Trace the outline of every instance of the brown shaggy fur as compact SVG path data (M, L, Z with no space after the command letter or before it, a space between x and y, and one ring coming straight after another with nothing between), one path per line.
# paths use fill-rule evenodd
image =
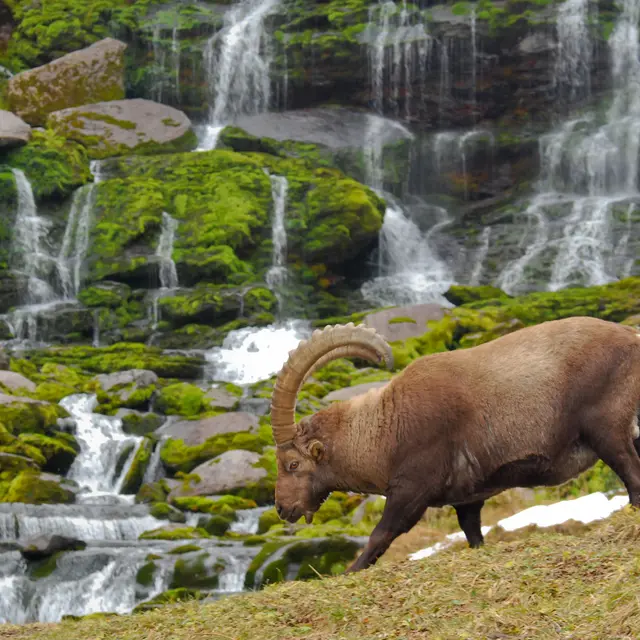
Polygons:
M330 407L300 421L294 443L278 449L279 476L276 491L276 505L282 517L294 521L302 515L311 516L333 489L338 489L387 495L384 515L370 538L369 544L350 570L362 569L376 562L396 537L414 526L428 506L455 505L461 526L471 546L481 545L480 512L485 499L508 488L560 484L589 468L600 458L623 480L633 505L640 508L640 459L636 417L640 402L640 336L631 328L592 318L576 317L525 328L478 347L426 356L415 361L385 387Z

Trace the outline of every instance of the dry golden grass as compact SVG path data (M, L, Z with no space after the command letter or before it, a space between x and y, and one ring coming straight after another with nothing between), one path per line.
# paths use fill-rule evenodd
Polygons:
M553 529L538 530L534 527L508 534L496 531L482 550L470 550L461 544L424 561L387 562L361 573L305 583L287 583L205 605L196 603L181 604L138 615L88 619L56 625L31 625L19 627L0 627L0 638L16 640L363 640L517 639L628 640L640 638L640 512L627 508L606 521L587 526L572 524Z

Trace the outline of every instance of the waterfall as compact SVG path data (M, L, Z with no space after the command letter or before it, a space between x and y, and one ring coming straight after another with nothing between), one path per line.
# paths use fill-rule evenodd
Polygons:
M475 123L476 116L477 96L477 58L478 54L477 47L477 32L476 7L473 6L470 13L471 54L471 76L472 80L471 93L471 99L473 119Z
M82 268L88 251L89 245L92 216L97 184L101 181L100 161L92 161L90 167L91 172L94 178L93 182L76 190L74 194L61 247L58 256L58 266L63 298L70 299L77 295L82 285Z
M285 225L288 183L287 178L283 176L269 175L270 180L273 205L272 228L272 265L266 275L266 283L275 293L279 301L280 311L282 311L282 292L287 280L288 271L286 266L287 246L287 235Z
M152 483L160 479L163 475L163 471L161 457L161 451L167 439L167 436L161 436L155 445L148 465L143 476L142 484Z
M78 394L65 397L59 404L65 408L76 422L76 434L81 450L69 470L68 477L92 492L119 493L119 489L137 450L144 438L127 435L122 430L122 421L118 418L92 413L98 402L95 395ZM129 448L131 450L119 473L116 472L119 460Z
M432 246L431 240L435 233L451 221L445 209L430 206L430 229L424 233L402 207L391 201L386 210L379 243L379 275L362 286L362 295L368 300L380 306L393 305L406 305L430 302L446 303L441 295L454 283L448 267L436 254ZM387 201L392 199L387 194Z
M52 302L56 299L56 295L49 282L51 270L56 267L57 261L49 252L49 243L48 236L51 225L48 220L38 215L37 209L33 192L30 182L22 170L12 169L17 191L17 213L13 227L14 231L11 249L11 269L27 277L26 305L35 305Z
M373 108L380 114L387 112L386 106L390 106L390 111L396 116L400 116L400 97L402 92L404 103L403 115L406 119L412 117L413 85L423 79L431 48L431 40L421 14L408 7L406 0L398 7L393 1L382 1L370 7L367 27L363 35L363 41L369 45L369 76Z
M491 228L487 226L483 230L480 239L479 245L474 258L475 263L470 276L469 284L472 286L477 286L480 284L484 266L484 262L487 256L490 244Z
M179 285L176 265L172 257L175 240L175 235L178 225L178 221L163 211L161 232L155 254L156 259L158 263L158 272L160 287L151 293L151 311L152 329L155 330L159 321L159 299L172 290L176 289Z
M581 98L589 97L590 90L590 71L592 56L592 43L589 32L589 0L566 0L559 8L556 22L557 36L557 46L554 73L554 84L557 88L560 99L570 104Z
M268 506L236 511L236 520L230 525L230 531L234 533L252 535L258 533L259 521L260 517L268 510L272 507Z
M225 13L225 22L223 28L209 39L205 49L204 60L210 94L209 121L206 133L198 149L203 150L215 148L218 136L224 126L233 122L238 115L263 113L269 109L271 96L270 68L272 60L272 49L269 37L265 29L265 21L277 8L280 0L243 0Z
M498 279L498 285L511 294L539 287L540 270L551 267L546 287L551 291L575 285L587 286L607 283L628 274L629 258L613 251L616 241L612 231L614 211L633 212L631 205L639 201L638 180L640 145L640 65L638 36L639 0L625 0L609 41L614 92L613 102L602 120L594 113L568 121L540 140L541 173L537 193L523 214L531 222L525 229L521 243L524 253L507 265ZM627 235L624 229L620 242ZM566 0L570 4L575 4L575 0ZM621 246L627 246L628 237Z

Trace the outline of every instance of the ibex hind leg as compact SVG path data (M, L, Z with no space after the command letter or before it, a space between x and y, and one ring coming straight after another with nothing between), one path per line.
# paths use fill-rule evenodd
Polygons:
M459 524L466 537L470 547L475 548L482 546L485 543L481 529L481 510L484 504L484 500L476 502L460 505L453 505L456 512Z
M628 492L630 503L635 507L640 508L640 441L636 436L636 418L630 421L628 417L614 422L610 419L601 419L596 427L593 420L586 424L584 430L585 437L596 454L619 476Z

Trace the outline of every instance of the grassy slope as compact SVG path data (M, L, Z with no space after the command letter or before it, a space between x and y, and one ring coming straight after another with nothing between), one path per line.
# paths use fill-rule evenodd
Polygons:
M459 545L432 558L417 562L386 563L362 573L306 583L285 583L251 594L231 597L214 604L180 604L140 615L91 619L54 625L32 625L21 627L0 627L0 638L51 640L238 640L347 639L352 640L407 639L525 639L636 639L640 637L640 513L628 507L608 520L586 527L573 523L551 530L530 529L510 534L499 532L489 534L487 547L474 551Z

